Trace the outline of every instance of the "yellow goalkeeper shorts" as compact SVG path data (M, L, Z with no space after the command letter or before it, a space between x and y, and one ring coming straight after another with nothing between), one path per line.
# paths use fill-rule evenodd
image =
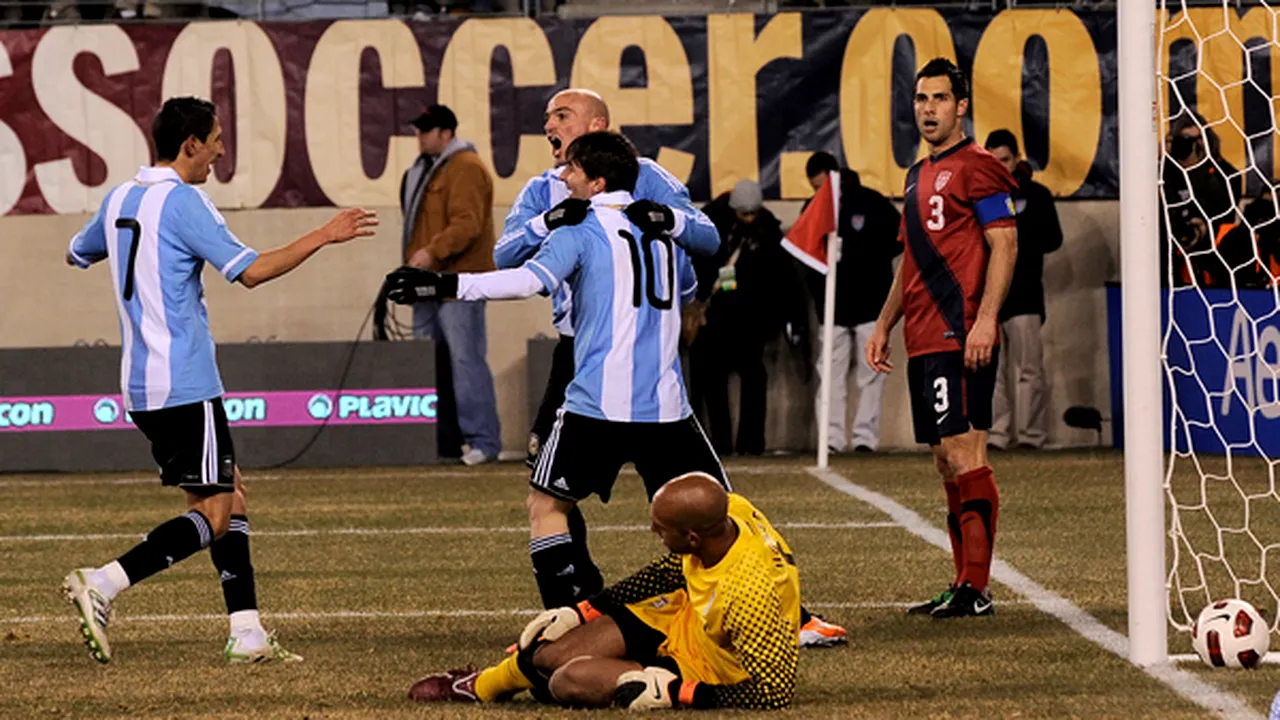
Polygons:
M749 675L731 653L718 645L710 635L698 610L689 603L686 591L682 589L625 606L636 618L666 638L657 648L657 655L674 659L679 667L682 679L714 684L735 684L748 679Z

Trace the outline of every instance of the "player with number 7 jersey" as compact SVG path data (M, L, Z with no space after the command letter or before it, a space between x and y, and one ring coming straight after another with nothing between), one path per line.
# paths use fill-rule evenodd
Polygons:
M904 258L866 349L868 365L881 372L890 372L888 334L900 318L904 321L908 382L916 441L930 446L946 492L955 575L948 588L931 600L912 607L908 612L940 618L990 615L994 608L988 588L999 505L993 470L987 465L987 432L991 426L999 347L997 317L1011 279L1017 251L1015 210L1009 195L1017 187L1012 176L996 158L964 135L963 121L970 104L967 78L950 60L938 57L917 73L914 109L918 128L931 153L907 171L900 238L905 245Z

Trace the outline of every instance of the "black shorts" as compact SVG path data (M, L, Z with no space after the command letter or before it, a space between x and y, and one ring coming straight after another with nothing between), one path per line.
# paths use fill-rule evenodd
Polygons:
M942 437L960 435L972 429L988 431L992 423L992 403L998 372L998 345L992 349L991 362L974 372L965 369L962 351L936 353L909 358L907 369L915 438L918 443L938 446Z
M160 469L162 485L175 486L199 495L209 495L234 491L235 454L221 397L206 401L156 410L130 413L134 423L150 441L152 454Z
M664 655L659 655L658 650L667 638L664 634L641 620L624 605L619 603L611 603L603 608L597 608L601 613L613 619L624 639L625 659L638 663L645 667L661 666L678 676L682 673L675 658Z
M563 500L577 502L597 493L603 503L608 501L618 474L626 462L634 463L650 499L669 480L689 472L702 471L719 480L727 490L732 490L722 465L694 416L670 423L636 423L605 421L560 410L548 438L543 444L530 483L535 489Z

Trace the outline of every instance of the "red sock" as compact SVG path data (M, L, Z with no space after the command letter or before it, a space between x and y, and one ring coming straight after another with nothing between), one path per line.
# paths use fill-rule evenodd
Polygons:
M989 583L990 569L998 516L999 498L992 469L987 465L957 476L961 502L960 528L963 539L964 571L965 578L976 590L985 591Z
M944 487L947 498L947 505L948 509L947 522L956 574L952 586L958 586L964 579L965 564L963 550L963 538L960 521L962 510L962 504L959 486L953 481L944 481Z

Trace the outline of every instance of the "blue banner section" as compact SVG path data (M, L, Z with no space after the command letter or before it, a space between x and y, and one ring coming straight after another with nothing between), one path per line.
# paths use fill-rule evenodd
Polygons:
M1280 295L1270 290L1187 289L1162 290L1161 327L1166 357L1163 423L1166 449L1188 452L1280 457ZM1120 288L1108 286L1108 312L1114 446L1123 448L1124 409L1123 405L1122 340ZM1128 419L1155 422L1156 418Z

